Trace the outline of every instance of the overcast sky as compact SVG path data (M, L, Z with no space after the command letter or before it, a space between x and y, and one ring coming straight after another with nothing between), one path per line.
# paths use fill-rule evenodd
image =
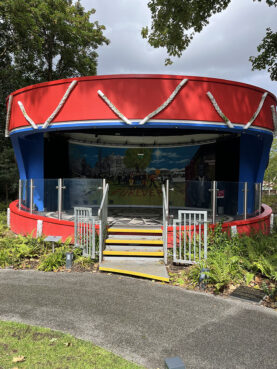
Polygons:
M232 0L231 5L223 12L212 17L209 24L201 33L196 35L190 46L183 54L181 58L175 58L172 66L163 66L166 55L165 49L155 49L148 45L147 41L140 36L141 27L151 24L150 12L147 6L147 0L80 0L86 9L95 8L97 13L91 18L106 26L105 36L110 39L111 43L98 49L99 57L98 74L119 74L136 73L192 75L221 78L248 83L262 87L272 92L277 96L277 81L271 81L266 71L252 71L248 56L257 55L257 46L265 35L267 26L277 32L277 8L267 6L264 0L260 3L252 0Z

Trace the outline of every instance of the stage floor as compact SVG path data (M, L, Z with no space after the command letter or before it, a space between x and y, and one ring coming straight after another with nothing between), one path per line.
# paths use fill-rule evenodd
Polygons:
M134 208L118 207L116 208L109 208L108 213L108 222L110 226L123 226L130 227L134 226L153 227L161 227L163 223L163 216L162 209L152 208ZM216 217L216 222L229 222L234 220L234 217L226 215L221 215ZM73 221L74 223L74 216L73 212L62 212L62 220ZM37 214L51 218L58 218L58 212L37 212ZM178 210L171 209L170 214L170 224L172 224L172 220L178 218ZM208 211L208 222L211 223L212 219ZM93 216L97 217L96 214Z

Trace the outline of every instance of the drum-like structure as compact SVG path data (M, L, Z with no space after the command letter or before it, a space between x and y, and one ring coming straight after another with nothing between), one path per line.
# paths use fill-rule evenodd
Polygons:
M32 207L38 212L53 211L57 200L55 195L57 178L67 179L67 191L64 195L64 210L72 211L73 207L98 203L97 186L90 181L105 178L110 184L109 206L160 207L161 197L160 185L168 179L172 188L170 204L173 208L210 208L210 191L212 182L217 181L217 213L237 220L246 212L251 218L261 211L257 207L257 185L261 184L267 164L274 131L277 127L276 98L273 94L255 86L219 79L184 76L156 75L110 75L67 79L33 85L14 92L7 98L6 136L12 140L21 179L27 184L30 179L34 180ZM27 198L28 189L22 188L22 197ZM243 194L247 182L247 203ZM19 212L22 218L24 208Z

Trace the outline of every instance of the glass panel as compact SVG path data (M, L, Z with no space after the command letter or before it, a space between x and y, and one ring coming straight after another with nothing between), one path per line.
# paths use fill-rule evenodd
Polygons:
M44 211L46 216L53 216L57 217L56 211L57 213L58 194L58 190L57 188L58 184L58 180L56 179L45 179L44 182Z
M21 199L22 204L21 206L21 210L28 211L29 211L29 191L28 180L24 179L26 180L22 180L21 191Z
M102 189L103 180L101 179L75 178L76 179L63 179L63 196L62 211L69 215L74 215L74 207L88 207L92 208L92 214L97 215L98 210L100 206L103 194L103 187Z
M212 182L208 181L186 181L182 178L175 177L171 180L169 186L169 210L171 215L177 217L178 210L182 209L185 210L207 210L209 215L211 212L211 190Z
M255 192L254 199L255 197L254 203L255 201L254 210L256 215L258 215L259 214L261 209L259 209L259 208L261 204L261 184L259 183L255 183Z
M239 198L238 194L239 188L239 183L235 182L217 181L217 207L216 205L217 212L217 221L225 221L223 222L230 221L240 218L238 215L239 211Z

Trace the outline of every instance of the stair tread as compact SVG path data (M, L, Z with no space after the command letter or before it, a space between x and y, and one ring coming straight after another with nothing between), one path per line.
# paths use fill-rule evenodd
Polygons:
M162 245L163 243L163 241L161 240L157 240L133 239L111 239L109 238L105 240L106 245L107 244L153 244Z
M158 256L162 257L164 255L163 251L139 251L113 250L104 250L103 255L118 256Z
M109 227L108 232L128 233L146 233L154 234L152 233L162 234L162 230L160 229L155 229L137 228L120 228L116 227L114 228L110 228Z
M166 268L163 262L155 261L150 261L146 263L143 261L137 260L115 261L105 260L100 263L99 270L102 271L112 272L131 275L138 276L146 278L155 279L168 282L169 278Z
M125 235L109 234L107 238L107 240L111 239L130 240L162 240L162 237L158 235L151 236L149 235L135 235L129 234Z
M163 251L163 247L161 247L158 245L153 246L137 245L107 245L105 249L105 250L112 251L133 251L152 252L156 252Z

